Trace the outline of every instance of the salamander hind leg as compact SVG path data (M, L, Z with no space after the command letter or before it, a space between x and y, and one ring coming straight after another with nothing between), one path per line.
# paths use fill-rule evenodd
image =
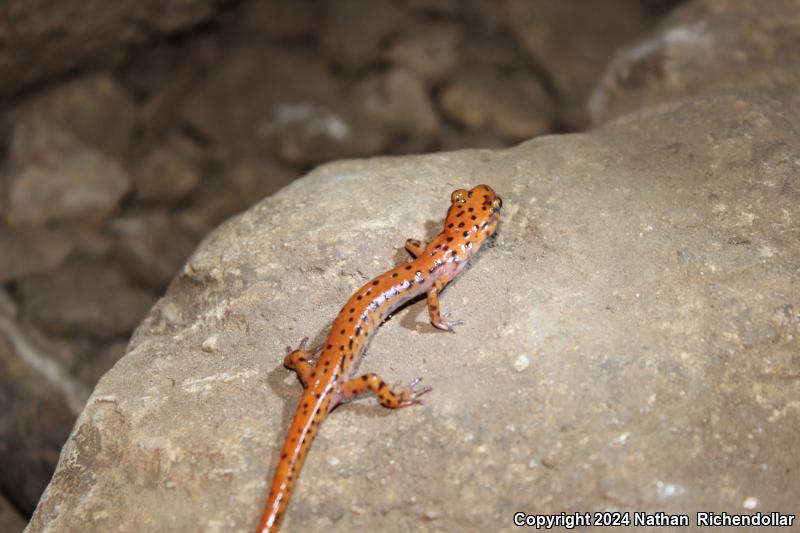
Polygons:
M320 350L315 348L311 353L304 351L309 338L305 337L301 340L297 350L287 346L286 350L287 354L284 359L284 366L295 371L304 387L308 385L314 367L309 363L309 359Z
M464 320L450 320L450 316L448 313L440 314L440 307L439 294L449 280L445 277L436 280L427 294L427 302L429 315L432 325L439 329L447 331L454 332L453 326L464 324Z
M425 243L415 239L408 239L405 243L405 249L412 257L416 258L421 256L424 251L426 247Z
M375 373L368 373L347 382L341 388L341 401L347 401L371 390L377 395L382 406L389 408L400 408L422 403L419 397L430 391L431 387L423 387L417 390L416 386L422 379L418 378L411 381L408 386L396 385L390 386Z

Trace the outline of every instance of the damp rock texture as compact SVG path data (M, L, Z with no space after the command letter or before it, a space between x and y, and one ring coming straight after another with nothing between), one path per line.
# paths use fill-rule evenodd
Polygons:
M437 232L453 189L487 182L504 198L504 216L496 239L441 297L444 308L467 322L450 335L430 327L423 301L407 306L380 328L360 367L392 381L421 377L434 388L421 405L390 413L369 397L338 408L323 425L300 478L284 526L287 531L513 531L513 513L632 511L796 512L800 455L793 453L800 438L800 134L800 77L778 52L757 76L661 99L607 121L589 133L541 137L514 148L347 161L325 165L221 226L207 237L135 333L125 356L99 381L75 427L27 531L251 531L258 521L276 459L301 390L296 378L281 366L285 347L306 335L319 344L343 301L363 282L407 259L401 245L407 237L429 238ZM730 13L713 24L739 22L733 2Z

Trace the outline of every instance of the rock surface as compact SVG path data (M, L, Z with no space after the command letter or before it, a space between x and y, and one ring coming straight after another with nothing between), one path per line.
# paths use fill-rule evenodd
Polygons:
M401 245L406 237L429 237L437 232L452 189L487 181L504 197L504 218L496 240L443 296L444 307L467 322L453 336L431 328L422 301L409 306L380 328L361 367L397 381L421 376L435 388L424 405L389 413L370 398L340 408L325 422L300 479L285 525L287 531L383 531L512 530L513 512L548 513L609 510L767 512L796 510L800 456L792 452L800 438L800 313L800 185L796 154L800 148L800 75L785 73L629 114L587 134L543 137L513 148L327 164L220 227L207 238L135 334L125 357L99 382L62 453L60 464L27 530L251 531L257 522L280 445L301 389L294 376L282 368L283 346L307 335L319 343L345 297L365 280L406 259Z
M16 125L10 145L9 153L3 173L7 184L0 215L11 226L37 226L52 222L75 222L98 223L111 213L130 186L130 179L118 160L79 141L73 134L42 118L32 117Z
M592 120L596 123L611 119L633 109L682 98L721 86L738 84L745 80L761 79L768 84L777 66L788 72L800 70L800 23L797 18L798 4L795 0L780 0L758 3L741 0L703 0L687 3L674 11L662 22L658 30L651 32L634 44L625 46L607 68L592 94L587 106Z

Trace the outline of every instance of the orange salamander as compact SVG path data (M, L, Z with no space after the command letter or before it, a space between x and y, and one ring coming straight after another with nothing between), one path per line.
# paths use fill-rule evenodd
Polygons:
M390 408L401 408L421 402L418 397L429 391L429 387L415 389L421 378L414 379L408 386L390 386L375 373L367 373L355 378L352 374L371 336L386 317L401 305L418 296L427 293L427 306L431 323L439 329L450 331L463 320L450 321L448 315L440 312L439 295L448 282L460 273L486 240L497 229L502 201L488 185L479 185L468 191L460 189L453 192L443 231L427 245L412 239L406 241L405 248L415 258L375 278L358 289L345 304L335 320L325 343L315 350L305 351L307 338L302 340L297 350L287 349L284 365L297 373L304 390L280 456L268 498L258 529L260 533L277 531L288 504L289 498L312 441L321 423L336 406L369 391L375 392L382 406ZM309 360L318 353L319 357L314 366Z

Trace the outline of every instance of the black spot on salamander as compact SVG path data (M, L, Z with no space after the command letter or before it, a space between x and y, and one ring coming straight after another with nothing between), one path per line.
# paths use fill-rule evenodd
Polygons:
M449 246L445 245L443 248L443 251L447 252L445 251L449 250Z
M324 363L325 366L329 366L330 362L330 360L326 360Z
M484 194L486 195L483 195L484 200L488 200L488 194Z
M352 361L354 360L354 354L352 353L350 353L349 360Z
M472 207L470 207L466 210L469 212L473 212L474 210L474 208Z
M349 342L349 348L352 349L353 345L353 339L351 338Z
M396 278L398 275L398 273L397 272L393 272L391 276L392 278Z
M442 244L437 244L434 249L437 250L441 248L442 246Z
M435 266L431 266L428 271L430 275L431 274L434 273L437 267Z
M470 234L469 231L465 231L464 230L463 235L465 238L469 237Z
M362 329L360 325L358 327L357 325L355 332L356 336L359 336L361 333Z
M344 335L346 330L345 329L341 329L340 332L341 335Z
M453 237L452 236L448 236L446 239L447 242L451 242L453 241ZM438 249L438 246L437 247Z
M282 460L288 459L286 458L288 457L286 453L283 453L281 457Z
M340 345L340 351L344 351L345 350L344 345Z
M377 286L379 283L379 279L378 281L377 279L372 282L372 285Z
M310 375L312 378L316 377L316 371L312 371Z
M477 219L477 216L476 215L472 215L470 218L472 219L470 220L474 220L473 221Z
M410 265L406 265L405 270L410 270L412 269L412 265L408 264Z
M369 376L367 375L363 375L362 378L362 380L366 382L369 378Z
M316 393L315 395L317 399L320 399L321 398L321 394L320 393Z
M326 348L329 349L333 348L332 347L332 344L328 344Z
M349 317L348 320L348 322L353 322L354 320L354 318L353 317Z
M353 308L352 306L349 310L350 313L353 313L355 310L354 306Z
M455 224L451 223L446 226L450 229L451 229L455 226L453 225Z
M461 217L464 213L464 211L461 211L456 214L456 217Z
M386 383L384 381L380 381L379 386L379 390L384 389L382 388L386 387Z
M466 225L465 224L463 221L458 224L459 229L460 228L462 228Z
M362 295L358 295L356 298L357 300L361 300L362 299Z

